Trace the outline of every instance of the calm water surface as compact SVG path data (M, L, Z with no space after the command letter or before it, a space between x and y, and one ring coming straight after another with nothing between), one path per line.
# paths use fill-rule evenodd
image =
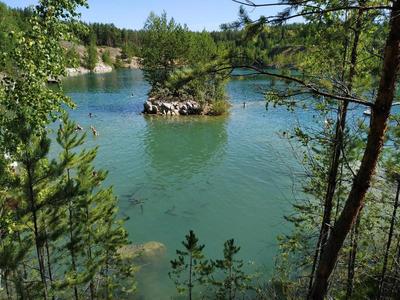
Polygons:
M202 243L206 244L205 253L214 259L222 255L223 241L233 237L242 248L241 255L244 260L252 263L250 269L255 272L261 270L268 276L272 270L277 249L276 237L288 230L282 217L290 211L290 203L293 199L293 173L297 166L288 143L278 133L289 129L296 121L294 117L283 109L266 110L261 90L269 87L266 79L234 80L229 83L228 90L232 105L229 115L224 117L183 117L177 118L147 117L140 114L149 87L138 70L122 70L102 75L88 75L66 79L64 88L77 105L77 109L71 112L71 117L87 130L91 124L96 127L101 136L95 137L89 136L88 146L100 145L100 151L96 163L98 167L109 170L108 185L112 185L119 198L121 215L130 217L126 224L131 240L135 243L157 241L166 245L167 253L155 265L144 267L139 274L139 299L170 299L176 292L168 277L168 262L174 255L185 235L191 229L195 230ZM88 116L89 111L95 116L91 120ZM144 202L140 206L134 202ZM244 100L247 105L243 108Z

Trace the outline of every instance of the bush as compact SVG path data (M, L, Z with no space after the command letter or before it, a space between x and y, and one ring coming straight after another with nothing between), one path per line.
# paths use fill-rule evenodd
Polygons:
M114 65L113 64L110 54L110 52L111 51L107 50L103 52L102 57L102 61L106 64L110 66Z
M95 68L98 61L98 57L96 43L95 38L91 38L91 41L88 47L87 48L86 62L86 66L89 70L93 70Z
M65 55L66 63L67 67L78 67L80 63L80 57L77 51L76 50L75 46L72 46L72 47L66 50Z
M121 54L121 58L130 60L133 56L135 56L137 52L134 46L130 44L125 44L122 48Z
M124 67L124 63L122 59L120 59L122 58L118 56L117 58L116 56L116 59L114 63L114 67L117 69L122 68Z
M215 115L221 115L226 114L229 108L229 103L225 100L217 100L212 104L212 108L211 109L210 114Z

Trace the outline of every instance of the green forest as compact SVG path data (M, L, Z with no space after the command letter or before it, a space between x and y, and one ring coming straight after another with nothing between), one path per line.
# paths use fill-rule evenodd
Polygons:
M232 1L232 5L240 5L237 19L222 25L218 31L192 31L169 15L149 13L142 30L121 29L112 24L82 22L78 9L89 6L86 0L39 0L37 6L21 9L11 8L0 2L0 299L148 299L140 297L141 254L126 225L130 218L121 212L119 198L108 180L109 171L97 167L96 158L101 148L92 146L91 138L70 115L72 111L81 109L63 89L67 68L82 66L93 71L99 60L115 69L123 68L123 63L135 58L149 87L144 106L149 114L164 114L159 118L193 118L189 114L205 114L204 118L229 118L233 105L229 95L229 83L232 79L243 81L252 78L269 83L268 88L262 90L263 112L285 111L301 119L305 110L314 117L278 134L292 147L302 171L292 179L301 189L291 202L290 213L281 218L287 229L276 237L278 250L269 275L248 268L246 262L253 258L241 256L242 245L232 229L230 238L219 242L220 254L218 258L207 256L208 241L188 226L180 244L173 245L175 256L169 263L168 278L176 288L175 299L398 299L400 292L400 127L398 77L400 70L400 0L280 1ZM270 6L279 7L279 14L267 15ZM264 15L252 20L250 12L256 10ZM115 57L110 54L109 48L121 49ZM87 50L83 56L76 53L79 46ZM240 100L244 112L249 100ZM353 114L357 109L363 111L362 116ZM153 289L158 289L158 282L152 282Z

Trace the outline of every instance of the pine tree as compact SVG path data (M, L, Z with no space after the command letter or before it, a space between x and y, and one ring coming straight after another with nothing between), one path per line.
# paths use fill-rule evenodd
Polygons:
M251 289L250 283L251 277L242 270L244 265L242 260L235 259L240 250L240 247L236 246L233 239L229 239L224 244L224 251L223 249L224 258L211 262L216 271L220 271L223 275L223 279L219 280L212 278L211 283L212 285L217 287L216 296L217 299L225 299L232 300L237 298L238 293L242 293L250 289Z
M82 225L80 221L80 208L77 200L80 194L78 183L72 177L72 173L81 162L86 154L85 150L77 155L76 148L84 144L85 134L79 134L76 130L76 125L72 122L68 120L67 116L64 116L57 135L57 141L62 149L60 156L60 160L64 167L63 181L70 187L75 186L78 192L74 194L69 194L67 198L66 209L66 225L68 233L68 241L65 248L69 250L70 261L69 266L69 272L64 276L73 289L74 299L77 300L79 299L78 285L85 283L79 278L84 278L87 276L78 276L78 260L82 245L82 241L80 237L82 229Z
M59 164L55 161L49 161L47 158L50 146L50 141L45 134L38 135L28 128L21 128L21 138L22 144L16 158L20 165L18 175L20 183L15 192L18 196L18 207L16 216L23 229L20 233L22 244L25 239L27 234L34 242L40 280L37 287L35 288L35 292L40 291L45 299L51 297L53 285L53 280L51 268L52 263L50 250L57 239L61 237L63 233L63 229L59 222L63 205L65 205L68 194L73 194L77 192L76 188L59 181L59 176L64 172L64 165ZM34 271L31 276L36 276Z
M89 70L93 70L98 62L98 56L96 42L96 38L93 34L90 39L90 42L86 50L87 51L86 58L86 65Z
M61 156L61 161L65 168L64 180L68 183L77 187L78 192L68 199L67 210L67 222L69 242L67 244L70 254L70 271L66 277L68 279L59 287L73 286L75 298L79 298L78 295L87 293L88 298L93 299L100 296L106 299L112 299L117 295L133 293L135 286L134 277L135 267L124 262L120 256L118 250L128 244L127 234L123 226L123 221L117 218L117 200L113 193L111 188L103 189L99 187L106 177L107 172L94 169L93 162L96 157L98 148L76 152L76 148L84 144L86 134L79 134L76 130L76 124L65 117L58 133L57 141L63 149ZM102 283L96 285L95 281ZM97 285L102 288L96 288Z
M178 256L177 259L171 260L171 266L172 270L169 274L170 278L173 279L179 293L183 293L187 291L188 299L192 300L193 296L193 289L196 283L204 283L211 271L209 263L205 258L203 252L205 245L200 245L194 232L191 229L189 233L186 237L186 240L182 242L185 250L175 250Z
M386 283L388 273L392 271L389 267L390 257L394 258L392 265L396 265L398 263L395 258L397 253L393 253L392 248L393 241L396 235L396 225L398 221L397 210L398 212L400 197L400 161L399 157L400 141L400 116L393 116L390 129L388 133L388 137L391 142L391 147L386 148L386 155L384 163L385 169L387 176L387 183L391 191L394 190L394 198L392 212L390 219L388 220L389 226L383 257L382 268L379 281L379 285L377 299L385 298L392 295L386 291L393 290L393 287L397 284L398 280L396 274L392 278L388 283L391 283L391 288L389 288L390 285Z

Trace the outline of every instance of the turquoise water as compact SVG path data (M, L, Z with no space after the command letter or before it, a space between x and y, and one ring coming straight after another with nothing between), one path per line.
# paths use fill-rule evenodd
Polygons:
M194 230L202 243L206 244L205 253L213 259L222 255L222 247L225 240L234 238L241 247L241 257L252 265L248 268L254 271L262 270L266 277L271 273L277 248L276 237L288 230L282 217L290 212L290 204L293 199L293 175L297 165L288 142L281 138L279 132L288 130L296 121L290 113L283 109L266 110L262 92L270 83L265 79L233 80L227 85L232 106L229 115L222 117L147 117L140 114L149 87L138 70L123 70L101 75L86 75L65 80L64 88L78 106L70 116L87 130L93 124L100 134L97 138L89 134L88 146L100 145L100 151L96 163L98 167L110 170L106 184L114 186L115 193L119 196L121 214L130 218L126 224L130 238L135 243L157 241L167 245L166 255L140 271L138 275L139 286L138 299L169 299L176 293L168 277L168 263L190 229ZM93 118L88 117L89 112L93 114ZM242 107L245 100L246 108Z

